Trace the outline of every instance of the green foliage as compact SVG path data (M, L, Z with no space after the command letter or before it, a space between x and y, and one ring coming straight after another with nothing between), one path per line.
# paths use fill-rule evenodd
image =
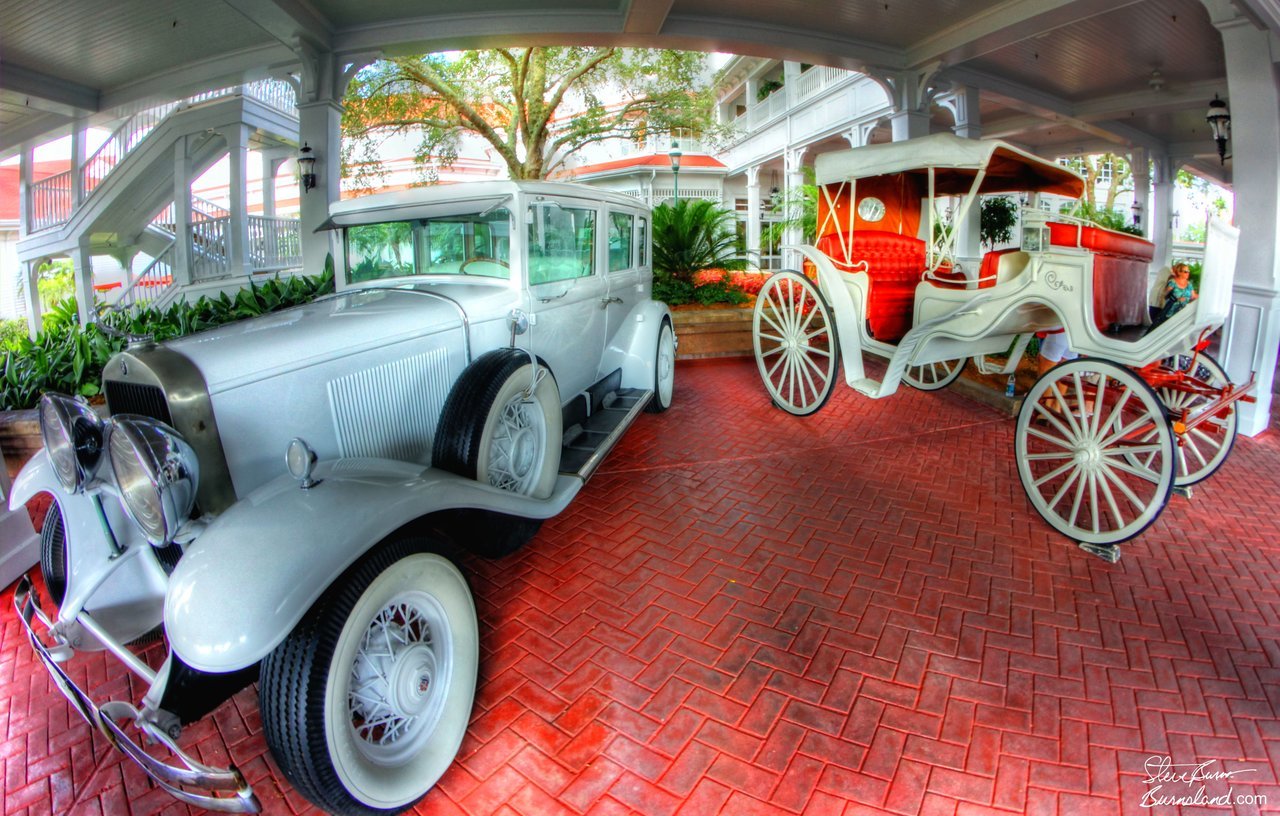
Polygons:
M710 200L679 200L673 205L663 204L653 209L653 262L656 278L664 277L692 282L694 274L707 268L742 269L745 263L737 254L736 217L733 212L723 209Z
M802 242L809 244L815 243L817 236L817 212L820 193L814 181L813 169L806 167L804 171L805 183L797 188L791 188L781 195L775 195L771 205L771 211L780 215L781 219L766 225L762 231L762 246L769 248L778 247L783 241L783 235L789 227L798 227L802 235Z
M784 85L783 81L776 79L771 79L760 82L757 91L757 102L763 101L775 92L781 89Z
M127 339L103 331L98 325L80 326L75 298L68 298L55 305L45 316L42 330L33 341L23 334L4 352L0 375L0 410L10 410L33 407L42 393L52 391L89 397L99 394L102 369L113 355L124 348ZM233 297L225 293L215 298L202 298L193 304L178 303L164 311L146 307L134 313L110 313L102 319L114 331L136 336L145 335L160 341L301 304L334 290L332 263L328 260L324 275L273 280L240 291Z
M1142 228L1133 224L1121 210L1101 208L1082 200L1072 205L1064 205L1063 212L1077 218L1089 221L1103 228L1134 235L1142 236Z
M1018 204L1013 198L1005 196L995 196L982 199L980 211L980 238L982 243L990 247L1011 242L1018 215Z
M707 306L723 304L737 305L751 300L752 297L730 282L727 273L717 279L700 283L668 277L655 277L652 290L652 298L672 306L698 304Z
M574 47L536 47L468 51L382 59L360 72L349 86L343 110L344 171L369 187L381 176L378 146L395 133L417 139L416 158L427 184L435 166L451 166L456 160L462 134L472 133L487 141L515 179L543 179L561 167L568 156L588 144L618 137L640 142L646 135L688 129L703 136L714 129L714 100L702 80L706 55L690 52Z
M0 352L7 349L28 335L28 328L27 321L23 319L0 320Z
M58 259L41 265L37 272L38 277L37 281L38 295L43 308L47 309L67 298L74 296L75 288L73 267L70 261L65 259Z

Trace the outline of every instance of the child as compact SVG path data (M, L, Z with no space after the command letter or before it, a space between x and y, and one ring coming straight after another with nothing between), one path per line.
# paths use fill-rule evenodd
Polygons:
M1171 275L1163 290L1163 305L1153 319L1152 324L1148 331L1153 330L1186 305L1196 299L1198 295L1190 281L1190 270L1186 264L1178 263L1172 267Z

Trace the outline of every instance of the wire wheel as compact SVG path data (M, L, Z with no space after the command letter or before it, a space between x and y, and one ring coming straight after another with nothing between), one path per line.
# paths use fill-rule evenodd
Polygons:
M1212 475L1225 461L1235 441L1238 425L1238 413L1233 403L1195 427L1180 433L1178 429L1185 423L1197 418L1214 399L1207 395L1165 386L1156 389L1157 395L1168 410L1175 434L1175 450L1177 465L1175 484L1180 487L1196 484ZM1169 372L1180 372L1215 389L1221 389L1229 385L1230 381L1221 366L1211 357L1202 353L1197 355L1178 355L1162 361L1161 368Z
M541 475L544 460L547 455L547 420L540 403L530 396L517 392L506 402L494 423L492 440L488 448L488 460L483 469L489 484L500 489L522 494L530 494Z
M835 383L838 361L837 336L830 309L817 287L805 276L793 271L781 271L768 278L757 297L753 318L753 345L759 373L774 403L791 414L802 416L812 414L822 407L830 397Z
M1176 472L1173 437L1163 406L1153 390L1134 371L1110 362L1092 358L1073 360L1055 367L1037 380L1026 397L1018 417L1015 445L1019 478L1033 506L1051 526L1075 540L1096 545L1116 544L1140 533L1162 512L1171 492Z
M909 385L919 390L926 391L940 390L947 387L959 377L965 366L967 358L954 359L918 365L908 365L903 374L903 380Z

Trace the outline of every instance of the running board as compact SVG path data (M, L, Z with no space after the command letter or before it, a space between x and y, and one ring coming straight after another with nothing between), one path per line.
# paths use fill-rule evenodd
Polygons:
M618 389L606 397L601 406L582 422L565 429L565 442L561 450L560 469L561 474L576 475L586 483L629 426L634 422L654 394L651 390L635 389Z

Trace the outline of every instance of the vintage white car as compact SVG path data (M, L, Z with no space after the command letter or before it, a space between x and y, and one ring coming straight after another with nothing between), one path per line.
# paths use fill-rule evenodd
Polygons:
M459 547L492 556L512 551L567 505L641 410L664 411L671 403L676 343L668 309L651 299L649 211L623 196L566 184L493 182L376 195L336 205L330 215L338 293L307 305L165 343L134 345L110 361L103 376L109 419L71 398L47 394L39 408L45 447L18 475L10 502L16 509L41 492L56 499L42 531L42 573L58 613L47 614L26 578L14 598L35 650L75 707L175 797L211 810L254 813L260 805L238 770L206 767L179 749L180 730L256 679L267 745L290 781L310 800L332 813L369 814L404 810L426 793L452 762L469 723L477 674L478 624L468 584L446 553ZM140 701L93 702L60 668L76 651L107 649L150 685ZM128 645L161 629L168 639L167 660L154 670ZM128 723L163 747L144 750Z

